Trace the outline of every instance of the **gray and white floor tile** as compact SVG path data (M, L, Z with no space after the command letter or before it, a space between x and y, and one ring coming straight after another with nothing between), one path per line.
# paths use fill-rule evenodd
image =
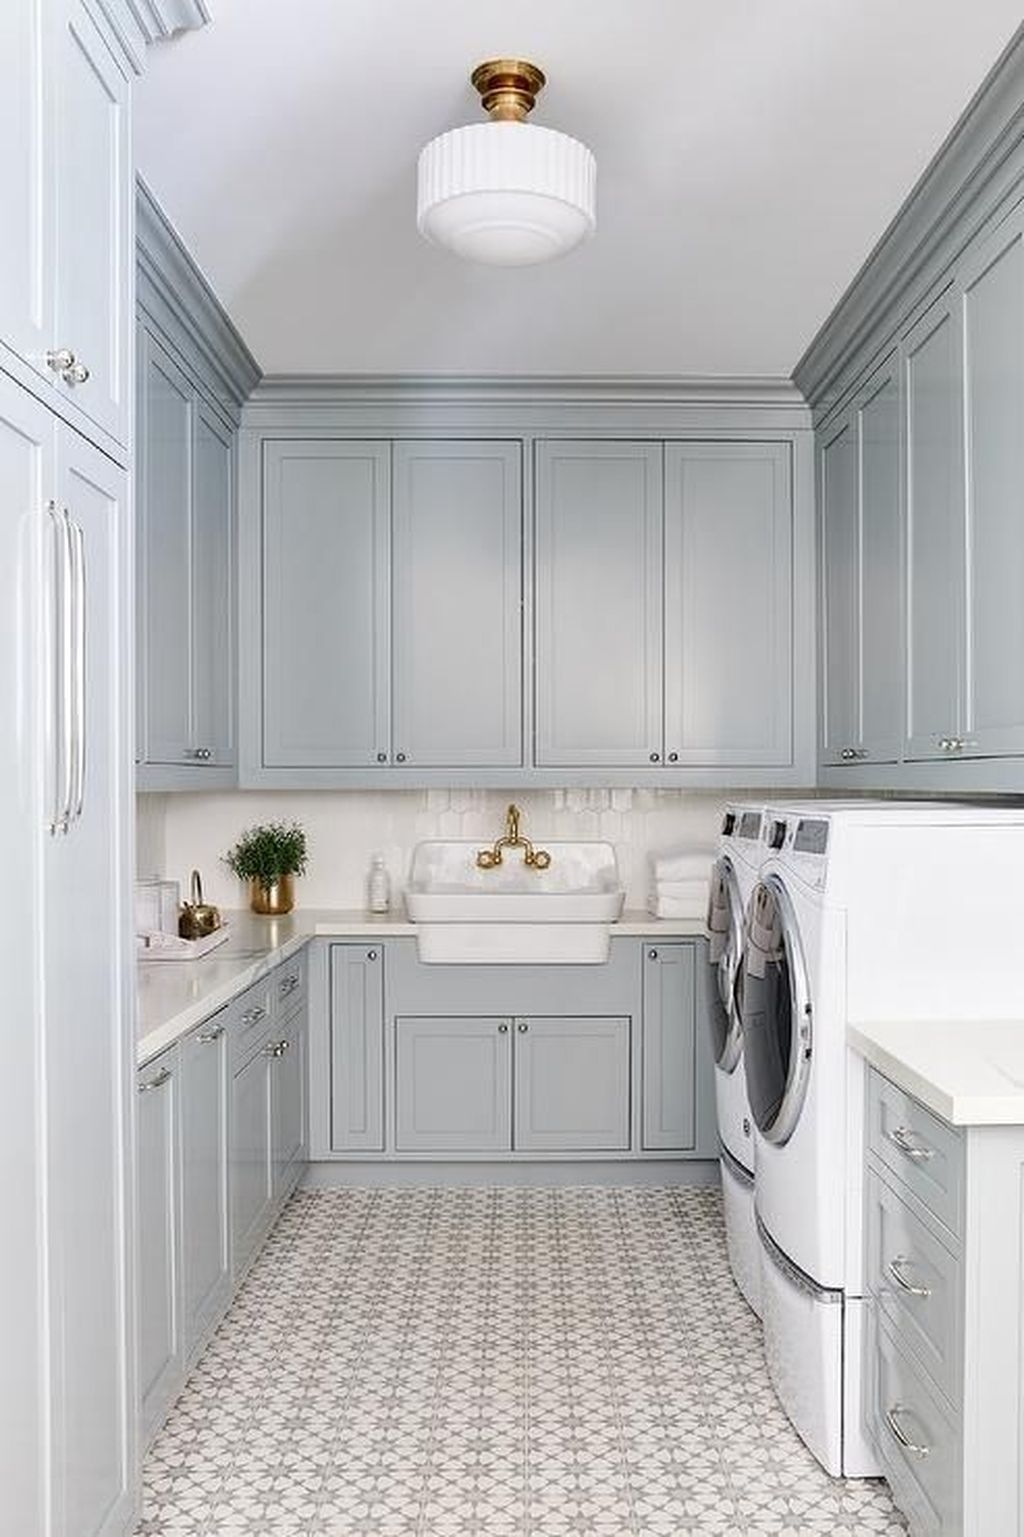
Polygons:
M897 1537L906 1530L881 1481L831 1481L801 1444L779 1407L766 1374L759 1326L733 1285L726 1263L719 1194L697 1189L362 1189L299 1193L288 1207L146 1460L142 1537L816 1537Z

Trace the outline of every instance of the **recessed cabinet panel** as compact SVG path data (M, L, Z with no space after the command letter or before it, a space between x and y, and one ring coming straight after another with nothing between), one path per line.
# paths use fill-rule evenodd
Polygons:
M899 386L895 359L889 359L868 384L859 407L860 513L859 649L860 653L859 720L858 746L869 760L894 760L899 756L903 697L904 649L902 640L899 415Z
M522 532L520 444L497 442L449 443L395 444L392 571L393 593L394 735L395 761L411 765L461 767L521 764L522 760L521 654L522 650Z
M52 335L53 254L51 240L54 214L49 133L53 71L44 67L53 20L50 0L14 0L0 7L0 56L5 62L4 89L0 96L0 208L4 209L3 238L0 242L0 336L16 353L46 374L45 352L55 345Z
M179 1382L183 1352L180 1299L177 1286L179 1214L178 1072L176 1051L149 1063L137 1080L137 1185L138 1235L139 1387L142 1406L143 1434L146 1439L165 1412Z
M626 1151L630 1144L630 1021L626 1018L543 1018L515 1019L515 1148L520 1151Z
M185 1349L190 1354L225 1306L230 1285L227 1152L228 1039L223 1015L208 1021L184 1040L181 1047L182 1185L183 1190L182 1273Z
M192 668L190 577L194 559L191 544L192 523L189 514L192 497L194 389L149 331L140 328L139 366L138 497L140 528L138 539L140 611L140 648L139 671L143 760L156 764L181 764L185 759L190 740L190 680Z
M824 623L824 649L823 752L826 763L841 762L859 741L859 726L857 706L859 689L859 561L858 458L855 420L846 419L822 447L820 465Z
M330 952L331 1148L340 1151L380 1151L384 1148L383 1015L383 954L380 946L332 945Z
M231 433L201 399L196 407L194 449L194 483L191 556L192 710L189 746L206 754L201 762L215 766L229 766L234 760L234 569L232 451Z
M511 1022L492 1018L401 1018L396 1019L396 1149L401 1152L469 1152L508 1151L511 1145Z
M663 643L662 626L663 450L661 444L581 442L537 444L536 575L536 760L539 766L657 766L663 755Z
M668 763L716 765L788 765L792 760L792 652L791 575L792 515L788 445L779 444L690 444L666 447L665 600L665 747Z
M263 762L270 767L361 767L388 760L389 746L388 574L390 499L390 447L387 443L271 441L264 445L264 494L262 536L263 621Z
M693 944L661 944L645 948L643 968L643 1120L642 1143L644 1150L691 1150L696 1145L696 950Z
M59 48L57 107L57 210L55 347L71 349L85 374L68 371L57 386L112 436L125 442L130 324L122 300L131 290L128 275L132 185L128 82L91 13L80 0L74 0L63 19Z
M915 758L943 757L942 741L958 736L960 717L964 584L963 455L962 440L962 357L955 300L947 295L933 306L905 341L903 354L906 388L908 568L908 757Z
M231 1207L233 1266L236 1277L247 1264L268 1217L272 1195L270 1131L269 1066L271 1059L262 1046L233 1079L231 1094Z
M276 1055L270 1059L271 1103L271 1130L273 1173L273 1191L275 1198L285 1194L305 1145L306 1021L302 1011L275 1034Z
M969 563L967 678L964 725L967 751L983 755L1024 752L1024 413L1024 239L1020 214L979 252L964 280L964 320L967 450L967 547Z

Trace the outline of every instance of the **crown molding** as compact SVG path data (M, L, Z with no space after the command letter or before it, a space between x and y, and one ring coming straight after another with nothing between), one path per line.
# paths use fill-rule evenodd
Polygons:
M198 29L210 22L211 16L205 0L94 0L118 39L135 73L141 74L145 71L147 46L170 38L183 31Z
M237 412L261 380L261 369L210 285L143 179L136 177L136 254L138 277L138 301L143 310L165 306L222 385L223 396Z
M357 404L403 402L424 399L446 404L471 403L545 402L557 405L591 404L634 405L639 401L668 405L739 405L805 408L803 397L792 380L779 377L673 376L651 375L477 375L269 374L262 377L255 396L260 402L313 403L350 401Z
M902 320L932 291L977 232L1009 202L1024 195L1024 25L1016 33L830 315L794 368L793 378L819 419L836 403L843 388L889 345Z

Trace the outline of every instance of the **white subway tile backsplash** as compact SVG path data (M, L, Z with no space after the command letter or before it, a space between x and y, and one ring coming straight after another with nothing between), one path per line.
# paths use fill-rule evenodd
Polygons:
M396 900L404 885L414 843L429 837L469 838L489 842L501 831L507 805L514 798L523 811L523 831L536 842L558 838L604 838L615 844L630 907L646 907L649 850L688 845L711 848L725 795L677 790L527 790L523 792L433 789L422 791L225 792L138 796L138 867L141 875L161 874L183 881L194 866L201 869L208 899L223 906L244 906L247 894L223 864L223 855L244 828L266 820L298 820L307 830L310 850L309 872L298 884L299 901L306 907L362 908L365 904L365 881L372 854L384 855Z

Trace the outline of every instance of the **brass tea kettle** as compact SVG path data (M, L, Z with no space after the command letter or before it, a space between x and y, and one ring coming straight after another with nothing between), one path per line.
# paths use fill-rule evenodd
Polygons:
M193 869L191 873L191 901L182 903L179 919L179 935L183 938L194 940L206 937L221 927L221 917L217 907L204 903L201 878L198 869Z

